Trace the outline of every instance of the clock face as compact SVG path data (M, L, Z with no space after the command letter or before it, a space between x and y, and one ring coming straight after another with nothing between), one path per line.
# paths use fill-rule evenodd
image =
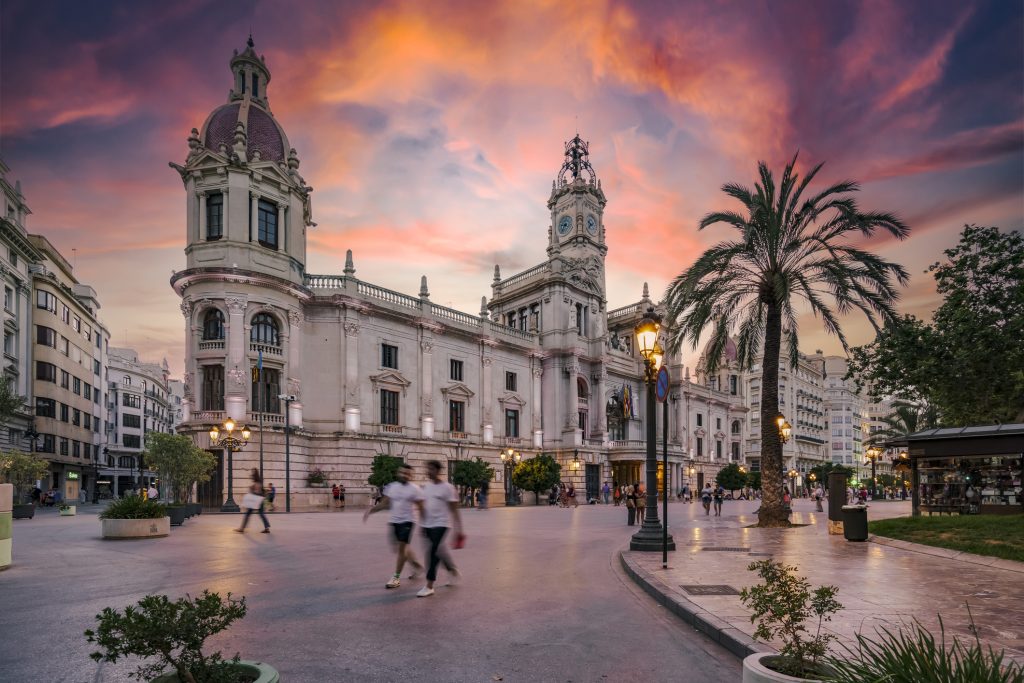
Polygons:
M558 231L560 235L564 235L568 234L571 229L572 225L572 221L570 216L566 215L561 218L558 225Z
M597 221L593 215L588 215L586 225L587 231L593 236L597 236L598 230Z

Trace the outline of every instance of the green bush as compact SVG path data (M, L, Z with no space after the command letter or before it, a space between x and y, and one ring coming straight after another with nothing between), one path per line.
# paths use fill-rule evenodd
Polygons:
M535 457L521 462L514 467L512 478L513 485L518 488L535 493L535 501L538 505L540 492L545 492L559 482L561 467L554 458L544 453Z
M167 516L166 507L156 501L146 500L139 496L129 495L114 502L105 509L100 515L100 519L157 519Z
M0 452L0 483L11 483L14 488L14 502L19 503L28 500L28 495L37 480L45 478L49 472L49 463L38 458L34 455L15 450L6 452Z
M382 454L378 454L373 457L371 464L371 474L368 479L368 483L381 489L388 484L397 480L397 473L398 469L404 462L403 458Z
M865 681L882 681L889 683L1024 683L1024 669L1021 665L1006 659L1002 651L996 652L990 647L984 649L976 635L975 642L967 645L954 636L951 647L947 649L944 628L940 617L940 642L916 620L910 630L892 632L883 627L877 630L878 638L874 639L858 634L856 648L844 647L845 651L826 659L825 664L832 669L828 680L837 683L861 683Z
M234 601L230 592L225 599L205 589L202 595L194 599L187 595L173 602L165 595L149 595L140 600L137 606L127 606L122 613L107 607L96 617L99 623L97 629L84 631L89 643L95 643L103 650L89 654L94 661L113 663L130 656L157 659L143 664L131 675L140 680L149 680L170 669L176 672L180 681L192 683L230 683L239 681L239 672L233 668L239 660L239 654L225 661L219 651L205 656L202 651L204 640L228 627L232 622L245 616L247 610L244 598Z

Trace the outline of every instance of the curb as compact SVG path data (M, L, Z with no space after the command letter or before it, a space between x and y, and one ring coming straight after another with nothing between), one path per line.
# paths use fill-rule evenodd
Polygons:
M1024 563L997 557L986 556L944 548L926 545L872 534L868 537L869 542L908 551L937 557L957 562L965 563L1020 573L1024 573Z
M619 551L621 565L628 576L657 602L707 637L724 647L741 660L750 654L759 653L776 653L775 649L756 641L748 635L731 626L684 597L666 592L659 586L660 582L649 572L639 567L635 567L627 558L624 551Z

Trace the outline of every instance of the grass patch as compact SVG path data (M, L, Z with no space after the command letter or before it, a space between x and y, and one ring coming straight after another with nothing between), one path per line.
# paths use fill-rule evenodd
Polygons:
M869 522L869 529L871 534L960 551L1024 562L1024 514L1013 515L990 515L915 517L904 517Z

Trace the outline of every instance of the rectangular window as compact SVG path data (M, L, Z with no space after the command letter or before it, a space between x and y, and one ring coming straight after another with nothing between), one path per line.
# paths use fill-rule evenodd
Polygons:
M78 409L72 409L72 424L75 426L81 426L81 411Z
M37 309L47 310L53 313L57 313L57 300L54 294L44 290L37 290Z
M730 395L737 395L738 391L738 379L736 375L730 375L729 379L730 387Z
M518 438L519 436L519 411L512 409L506 409L505 414L505 433L507 437Z
M380 389L381 424L388 425L399 425L399 396L398 392Z
M69 406L65 404L61 403L60 406L60 420L65 423L69 422Z
M43 417L56 418L56 401L48 398L36 397L36 416Z
M92 431L92 415L86 411L83 415L83 427L87 430Z
M450 379L454 381L463 381L463 361L452 359L450 362Z
M56 382L57 370L56 366L52 364L40 361L36 361L36 379L41 381Z
M131 448L141 448L141 437L138 435L126 435L128 434L122 436L122 442L123 446Z
M280 399L278 398L281 393L280 384L280 371L273 369L264 368L260 381L253 382L251 386L252 390L251 403L254 412L261 412L275 414L280 414ZM258 374L254 366L252 373L254 377Z
M697 457L703 457L703 439L699 437L696 439Z
M73 377L72 382L72 388L74 394L81 396L81 387L82 383L80 378Z
M67 324L70 324L71 316L69 307L62 303L60 305L61 312L60 315L62 321Z
M717 418L716 419L716 430L721 430L721 418L719 417Z
M588 413L585 411L578 411L578 423L581 431L585 438L588 433L588 428L587 421Z
M209 241L218 240L223 237L223 194L219 192L208 195L206 202L206 239Z
M398 347L387 344L381 344L381 366L385 368L398 369Z
M69 340L65 337L61 336L58 348L63 355L68 356L70 355L69 351L70 347L69 344Z
M99 389L98 388L94 391L93 395L93 399L95 404L98 405L101 403L101 393Z
M81 332L81 319L79 316L75 315L72 320L72 328L77 332Z
M83 383L83 397L88 400L92 400L92 386L88 383Z
M698 427L704 426L703 425L703 417L701 413L697 413L696 418L696 423Z
M101 365L99 360L94 360L93 367L94 371L94 375L99 376L101 376Z
M72 443L72 456L77 458L81 457L81 443L75 439Z
M103 348L102 347L102 340L101 336L99 332L96 332L95 336L95 340L96 346L99 349ZM99 374L98 368L97 370L97 374Z
M67 371L61 370L60 373L60 384L62 388L66 389L70 389L70 376Z
M738 461L740 458L740 452L739 450L740 444L734 441L731 445L731 459L734 461Z
M68 456L69 452L69 440L65 438L60 438L60 455Z
M122 414L122 425L125 427L133 428L137 429L141 428L141 421L140 416L136 415L126 414Z
M258 78L258 74L252 72L251 76L252 86L252 98L259 98L258 91L258 85L259 81Z
M4 304L4 308L9 312L13 312L14 308L14 293L12 289L8 287L5 287Z
M278 213L277 206L270 202L263 200L259 200L258 205L258 240L261 245L273 249L278 249L278 231L277 221Z
M48 453L54 453L55 449L55 437L51 434L41 434L42 441L38 449L39 452Z
M717 460L722 458L722 440L716 440L715 456Z
M91 327L88 323L84 323L82 329L82 335L86 340L91 340L92 336Z
M517 373L514 372L506 371L505 376L505 382L506 390L512 392L517 391Z
M460 401L449 401L449 431L465 432L465 403Z
M211 365L202 367L202 410L220 411L224 410L224 367L221 365Z
M16 357L16 349L15 338L12 332L5 331L4 338L4 353L9 356Z
M36 344L48 346L55 349L57 345L57 334L55 330L44 326L38 325L36 327L37 333Z

